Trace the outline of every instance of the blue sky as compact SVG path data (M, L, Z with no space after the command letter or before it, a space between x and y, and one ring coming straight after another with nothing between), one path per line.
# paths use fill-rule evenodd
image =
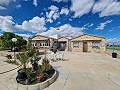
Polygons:
M49 36L57 34L64 36L73 37L81 35L84 33L102 36L106 37L108 41L120 41L120 0L0 0L0 34L1 34L6 31L8 32L12 32L19 35L23 36L26 39L31 36L40 34L42 35ZM61 29L58 31L55 29L57 28Z

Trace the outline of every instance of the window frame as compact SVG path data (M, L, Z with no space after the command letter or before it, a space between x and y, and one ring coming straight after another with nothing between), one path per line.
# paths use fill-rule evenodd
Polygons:
M100 42L96 41L95 41L93 42L92 43L92 48L96 48L100 49Z
M76 41L74 42L73 43L73 48L79 48L80 42Z

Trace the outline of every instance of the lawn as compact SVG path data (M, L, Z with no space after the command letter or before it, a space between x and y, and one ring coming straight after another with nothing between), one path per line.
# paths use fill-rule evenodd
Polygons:
M112 47L108 46L107 49L109 49L114 50L112 49L120 51L120 47L116 46L115 47L111 46Z

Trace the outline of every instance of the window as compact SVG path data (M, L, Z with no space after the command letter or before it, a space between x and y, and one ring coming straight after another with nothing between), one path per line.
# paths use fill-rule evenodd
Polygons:
M41 42L40 45L41 46L42 46Z
M47 44L50 46L50 43Z
M93 42L93 43L92 47L95 48L100 48L100 42Z
M73 42L73 47L79 47L79 42Z
M45 46L45 43L43 43L43 46Z
M37 43L33 44L36 46L37 46Z
M45 43L45 46L47 46L47 43Z
M34 43L32 45L34 48Z

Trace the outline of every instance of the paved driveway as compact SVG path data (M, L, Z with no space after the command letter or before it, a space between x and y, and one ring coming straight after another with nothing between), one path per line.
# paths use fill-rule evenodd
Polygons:
M62 52L65 53L65 57L63 57L67 60L63 61L54 62L53 65L56 66L56 67L59 72L59 77L55 83L51 85L47 88L44 90L120 90L120 59L116 59L112 58L109 56L105 54L88 53L84 53L66 52Z
M0 90L15 90L13 89L14 81L12 81L11 77L14 77L12 76L16 74L16 70L14 70L10 72L5 73L5 72L13 69L17 67L16 65L9 64L3 61L7 60L8 59L2 56L0 56Z
M90 53L66 52L61 52L65 54L64 55L65 60L63 61L59 61L51 63L56 67L56 68L59 72L59 76L57 80L51 85L45 89L43 90L120 90L120 59L116 59L112 58L109 56L105 54ZM16 89L17 87L18 86L14 85L14 81L12 79L13 76L15 75L16 71L14 71L1 75L0 76L0 90L17 90L13 88L15 87ZM4 66L2 66L0 66L0 71L4 70L3 69ZM12 68L12 66L8 66L7 68L5 65L6 68L4 68L5 69ZM13 67L15 67L14 65ZM22 88L21 90L23 90Z

